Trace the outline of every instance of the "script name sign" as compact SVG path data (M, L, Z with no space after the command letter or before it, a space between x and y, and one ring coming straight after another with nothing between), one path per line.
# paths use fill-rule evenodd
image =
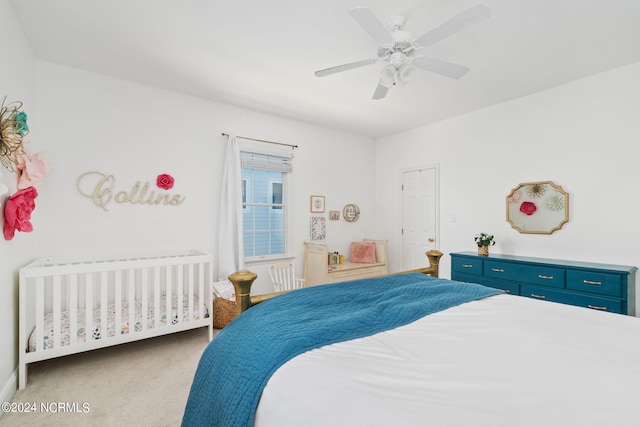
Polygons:
M186 198L179 194L172 194L161 188L156 188L148 182L135 181L130 190L121 190L116 187L116 180L114 176L99 172L91 171L83 174L77 179L77 187L79 192L84 196L91 199L95 205L107 211L107 206L112 202L119 204L129 203L135 205L177 206L183 203ZM170 182L172 187L173 181Z

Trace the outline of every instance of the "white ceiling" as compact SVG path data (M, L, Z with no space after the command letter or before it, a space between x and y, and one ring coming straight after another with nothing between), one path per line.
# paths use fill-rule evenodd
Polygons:
M640 61L640 0L483 0L492 10L491 18L423 50L425 54L472 68L460 81L419 70L410 85L392 88L385 100L371 100L383 62L321 78L313 76L316 70L376 56L376 43L347 13L354 6L369 6L383 22L392 15L421 4L404 27L416 37L478 2L473 0L87 0L11 0L12 5L37 58L172 90L336 128L372 137L388 135L566 83L613 68Z

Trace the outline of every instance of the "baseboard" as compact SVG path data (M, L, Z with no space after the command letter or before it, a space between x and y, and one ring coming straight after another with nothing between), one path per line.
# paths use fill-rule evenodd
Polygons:
M10 402L17 390L17 369L9 378L5 385L2 389L0 396L0 403L6 402ZM0 410L0 419L4 413L4 412Z

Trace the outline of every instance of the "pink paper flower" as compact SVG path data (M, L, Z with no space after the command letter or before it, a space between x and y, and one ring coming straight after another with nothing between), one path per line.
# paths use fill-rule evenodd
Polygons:
M33 227L30 221L32 212L35 208L35 199L38 195L37 191L33 186L20 190L15 193L6 201L5 210L5 220L3 229L3 233L6 240L12 240L16 230L24 232L31 232Z
M29 151L25 149L25 153L16 157L16 166L18 178L17 189L25 189L28 187L34 187L39 188L42 182L43 178L47 176L50 170L46 163L39 153L31 155Z
M160 189L168 190L172 188L174 184L174 179L171 175L167 174L161 174L157 176L156 184Z
M532 202L526 201L521 204L521 205L519 210L524 214L528 216L529 216L533 215L537 210L537 206Z
M522 192L521 190L517 190L513 192L512 196L508 198L509 203L518 203L522 196Z

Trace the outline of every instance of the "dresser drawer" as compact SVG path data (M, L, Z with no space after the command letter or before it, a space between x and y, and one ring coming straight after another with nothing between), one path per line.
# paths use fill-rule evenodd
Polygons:
M520 281L527 283L558 288L564 288L566 283L565 278L565 269L542 266L531 265L529 266L523 266Z
M623 302L620 300L596 296L574 293L551 288L547 288L538 286L521 285L521 295L527 297L577 306L616 313L623 313Z
M494 261L487 261L485 264L485 276L492 277L523 283L534 284L559 288L565 288L565 269L542 266L527 265Z
M455 257L451 259L452 265L451 264L452 271L466 274L483 275L483 261L480 259L475 259Z
M613 274L576 270L567 270L567 288L574 290L616 297L621 297L623 294L623 285L621 276Z
M487 260L484 264L484 275L488 277L498 278L499 279L515 281L519 280L520 274L522 267L520 264L501 262L503 261L491 261Z
M466 283L474 283L479 284L497 289L509 294L515 295L519 295L519 285L516 283L483 277L481 276L467 275L460 273L455 273L455 271L452 275L452 280L458 281Z

